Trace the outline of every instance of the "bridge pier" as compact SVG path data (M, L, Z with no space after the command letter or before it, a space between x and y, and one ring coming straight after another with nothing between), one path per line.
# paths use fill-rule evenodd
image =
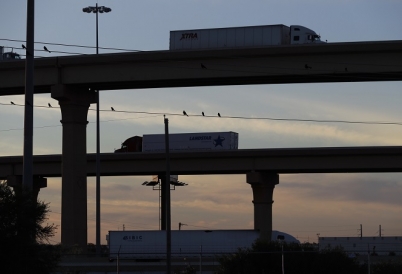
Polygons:
M52 87L51 94L52 98L58 100L60 105L62 118L61 122L63 127L62 138L62 195L61 236L61 243L65 246L77 246L85 250L87 245L87 156L86 139L87 115L90 104L96 102L96 92L85 89L71 89L64 85L57 85Z
M260 231L260 238L264 240L270 241L272 234L272 212L273 196L273 192L275 185L279 184L279 175L275 173L261 172L251 172L246 174L247 183L250 184L253 192L254 216L254 229Z

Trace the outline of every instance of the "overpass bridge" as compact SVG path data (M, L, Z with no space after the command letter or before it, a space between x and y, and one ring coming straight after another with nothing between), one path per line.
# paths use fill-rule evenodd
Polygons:
M158 51L59 57L41 58L35 59L35 93L51 93L53 85L65 85L72 89L85 91L94 90L108 90L177 87L232 85L333 82L392 81L402 81L402 40L394 41L334 43L281 46L274 46L263 48L256 48L191 51ZM0 62L0 95L13 95L24 94L25 61ZM202 69L201 64L207 67Z
M90 104L96 102L96 90L140 89L147 88L261 84L343 82L382 81L402 81L402 41L389 41L278 46L261 48L191 51L163 51L75 56L35 59L34 93L50 93L53 98L59 101L61 110L63 130L62 153L61 160L62 180L62 244L86 246L87 240L87 201L86 185L88 172L86 145L86 134L87 114ZM268 220L272 213L272 193L274 185L279 183L278 170L270 172L249 170L247 174L247 180L253 187L255 210L255 220L261 220L263 215ZM0 95L24 95L25 61L13 62L0 62ZM228 157L226 165L233 165L233 170L248 164L252 169L254 160L236 161ZM302 158L293 157L285 160L294 164L294 172L304 166ZM266 160L265 168L272 169L283 159L279 157L274 160ZM376 159L371 164L372 170L385 170L383 162ZM264 223L257 226L268 236L273 224ZM345 156L343 166L353 163L353 155L349 160ZM109 157L124 157L104 155L101 168L105 170L104 161ZM385 165L392 170L394 162L386 160ZM15 165L8 176L15 175L18 165ZM119 166L121 162L115 161L113 165ZM191 174L190 169L181 174ZM177 163L186 165L177 158ZM320 167L320 161L315 162Z
M402 147L386 146L377 147L333 147L311 148L285 148L263 149L244 149L223 151L181 152L170 152L170 166L172 174L183 175L231 174L246 174L250 172L265 172L279 174L318 173L356 173L360 172L369 173L394 172L402 172ZM132 176L166 174L166 157L164 153L139 153L101 153L100 157L102 164L101 176ZM41 177L62 177L62 155L35 155L34 160L34 175ZM0 160L0 180L4 180L11 176L23 176L23 156L2 156ZM87 154L86 176L96 176L96 154Z

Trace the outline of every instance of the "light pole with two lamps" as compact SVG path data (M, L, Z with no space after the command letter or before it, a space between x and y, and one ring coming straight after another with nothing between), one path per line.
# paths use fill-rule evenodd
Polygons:
M100 136L99 101L99 89L96 92L96 253L99 254L101 253L100 240ZM83 12L90 13L96 13L96 54L99 54L98 30L98 13L106 13L111 12L111 8L103 6L99 6L96 3L96 6L90 6L83 8Z

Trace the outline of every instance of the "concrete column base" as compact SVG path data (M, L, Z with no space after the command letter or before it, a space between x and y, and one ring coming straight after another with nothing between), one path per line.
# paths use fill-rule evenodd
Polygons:
M273 190L275 185L279 184L279 175L274 173L258 172L251 172L246 174L247 178L247 183L251 185L253 193L254 215L254 229L260 231L260 239L264 240L271 241L272 231L272 214L273 194Z

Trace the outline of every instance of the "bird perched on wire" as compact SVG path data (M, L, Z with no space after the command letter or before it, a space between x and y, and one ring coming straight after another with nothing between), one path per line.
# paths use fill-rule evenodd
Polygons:
M52 107L50 103L48 103L48 107Z
M221 117L220 113L218 113L218 117Z
M188 115L184 109L183 111L183 115L189 116Z
M24 44L22 44L22 48L26 50L26 54L29 55L30 55L30 52L29 52Z
M48 47L44 46L44 48L43 46L44 50L50 53L52 52L46 48Z
M13 101L9 102L13 105L15 105L15 103Z
M112 106L111 109L112 111L116 111L115 110Z
M204 113L205 112L202 112L202 116L205 116Z

